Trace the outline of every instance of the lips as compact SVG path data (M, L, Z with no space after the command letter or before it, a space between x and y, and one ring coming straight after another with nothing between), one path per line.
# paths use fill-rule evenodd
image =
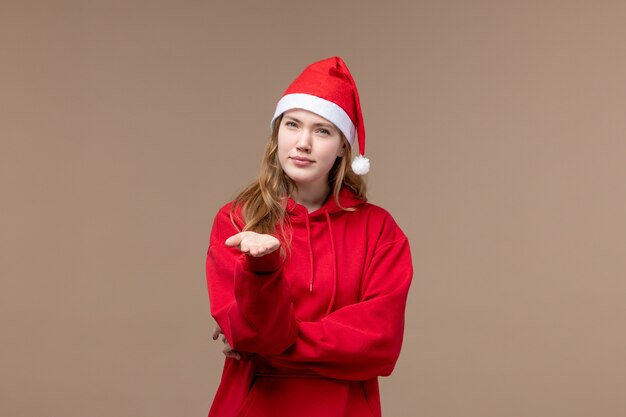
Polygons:
M302 157L296 156L294 157L289 157L292 159L297 161L308 162L314 162L314 161L305 157Z
M311 167L314 163L314 161L305 157L295 156L290 158L293 165L293 166L301 168L306 168Z

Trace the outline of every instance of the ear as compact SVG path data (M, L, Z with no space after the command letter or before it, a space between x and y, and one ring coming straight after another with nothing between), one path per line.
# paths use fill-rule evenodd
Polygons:
M345 152L345 145L342 145L338 152L337 156L339 157L343 157Z

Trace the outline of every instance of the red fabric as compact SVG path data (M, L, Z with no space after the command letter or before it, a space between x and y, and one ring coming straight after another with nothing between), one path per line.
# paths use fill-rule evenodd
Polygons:
M226 359L223 375L209 417L260 416L308 416L353 417L381 415L377 376L390 375L401 350L406 299L413 272L408 240L388 212L359 199L345 187L339 196L342 207L353 207L355 211L341 210L331 196L319 210L308 214L306 208L289 199L288 211L293 231L291 247L284 262L277 251L262 258L252 258L224 245L224 240L238 232L229 217L230 203L221 208L214 220L206 264L207 280L212 314L233 348L242 354L242 360Z
M290 85L285 91L283 95L303 93L313 95L335 103L345 111L352 121L355 127L358 126L360 121L357 116L356 99L356 87L349 71L344 61L338 57L332 57L309 65Z

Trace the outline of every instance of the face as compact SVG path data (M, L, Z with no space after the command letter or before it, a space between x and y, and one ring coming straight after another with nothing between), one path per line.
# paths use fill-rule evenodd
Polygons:
M284 113L278 129L278 158L284 172L295 182L298 187L314 188L318 187L322 190L328 186L328 174L338 156L342 156L343 150L342 135L338 128L326 119L314 113L300 109L292 109Z

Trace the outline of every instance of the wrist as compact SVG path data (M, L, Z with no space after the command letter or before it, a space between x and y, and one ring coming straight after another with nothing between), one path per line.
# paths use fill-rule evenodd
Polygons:
M269 273L277 271L282 265L282 261L280 253L280 249L278 248L272 252L260 257L250 256L252 255L245 254L245 268L251 271L259 273Z

